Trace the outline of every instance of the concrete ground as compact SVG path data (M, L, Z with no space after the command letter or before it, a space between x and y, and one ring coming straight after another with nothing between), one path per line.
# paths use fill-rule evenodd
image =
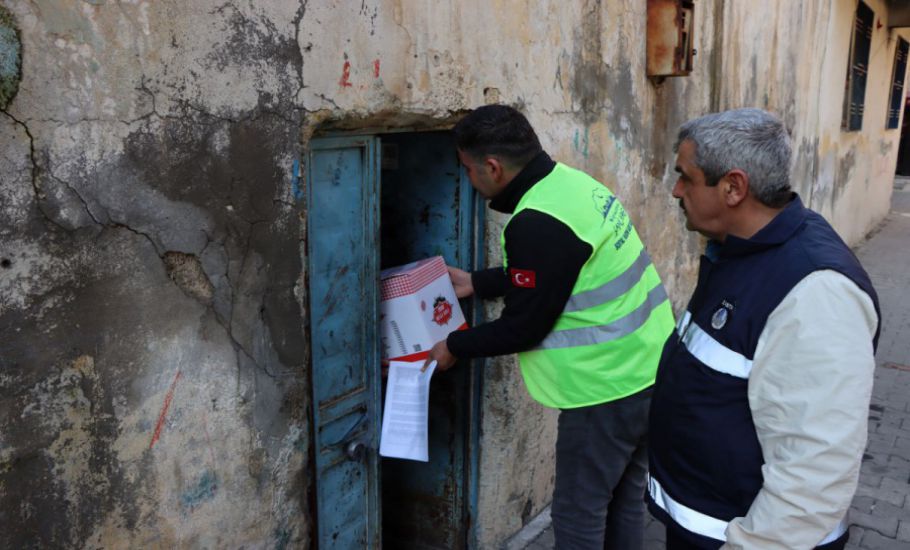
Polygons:
M871 277L880 299L882 311L882 329L876 360L875 382L869 417L869 440L862 467L859 487L850 511L851 529L848 550L910 550L910 420L910 178L896 178L892 203L892 212L880 228L855 251ZM553 548L554 540L547 509L504 546L508 550L547 550ZM663 525L649 517L645 534L645 550L661 550L665 546Z

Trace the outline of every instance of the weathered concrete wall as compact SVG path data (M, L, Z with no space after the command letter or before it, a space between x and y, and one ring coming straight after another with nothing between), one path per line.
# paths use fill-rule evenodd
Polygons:
M618 0L458 2L423 0L220 2L5 1L21 30L23 59L20 91L0 116L0 383L0 523L4 546L308 546L311 534L307 358L300 244L302 214L294 204L294 166L312 133L328 120L354 127L446 126L462 111L496 100L522 107L553 157L585 170L614 188L633 218L679 310L691 289L702 239L687 232L670 190L675 179L672 146L678 124L719 107L763 106L779 112L793 129L799 152L793 167L799 191L854 243L886 213L898 133L883 129L896 34L888 32L883 0L870 2L885 26L874 33L864 131L848 134L839 129L853 1L696 2L695 73L654 86L645 76L645 3ZM490 361L484 380L478 533L480 547L493 547L545 507L552 489L556 414L530 401L511 357ZM492 213L486 223L488 262L499 262L498 235L506 218Z
M556 158L588 171L611 186L624 201L675 297L682 300L694 273L699 237L684 234L676 201L668 194L673 182L673 131L683 120L709 110L714 17L700 17L698 33L699 65L695 75L687 79L669 80L657 89L644 77L644 5L616 0L577 2L540 1L529 7L525 2L368 2L341 7L320 3L309 5L300 35L304 48L304 105L311 111L327 110L334 117L381 119L388 111L447 119L454 112L497 101L520 105L535 126L546 149ZM528 397L513 357L489 361L484 380L479 507L477 525L480 547L491 547L520 528L550 501L553 481L556 412L542 408ZM498 236L506 217L488 211L488 264L500 263ZM711 14L713 2L700 2L700 8ZM499 313L495 303L487 311L491 318Z
M900 130L885 130L890 97L890 85L898 36L909 37L908 29L889 29L885 0L871 0L866 2L875 14L862 131L848 132L841 128L845 83L856 2L852 0L797 2L775 0L757 5L733 2L726 3L723 27L724 51L719 89L720 107L759 106L779 113L792 131L795 154L793 170L794 184L805 202L828 218L848 243L856 244L885 217L889 208Z
M881 30L874 35L864 132L848 134L840 131L840 113L854 5L849 1L739 3L703 1L696 4L696 70L690 77L668 80L656 88L644 77L644 4L607 0L569 3L481 3L377 2L343 8L312 6L303 22L305 75L312 70L325 77L303 92L303 101L309 110L326 110L334 116L381 116L388 111L446 117L457 111L497 100L521 106L538 130L545 146L555 157L586 170L613 187L629 209L664 278L678 309L690 291L701 238L684 232L677 205L668 193L674 180L672 144L676 127L689 117L724 108L759 106L778 112L794 131L796 186L809 203L831 219L847 240L854 244L884 216L887 208L897 132L883 130L895 35ZM537 406L525 395L513 360L506 358L490 362L485 378L479 531L481 545L489 545L514 531L547 502L552 486L552 457L556 415ZM492 214L487 225L489 263L495 265L499 256L497 237L505 217ZM882 1L872 5L879 17L885 15Z
M6 2L20 27L23 46L22 79L18 95L0 117L0 370L0 438L0 547L197 547L305 545L307 539L305 468L307 454L305 356L300 309L293 291L300 275L299 222L290 193L292 160L297 158L300 115L292 99L300 87L301 59L295 36L302 9L297 3L149 2Z

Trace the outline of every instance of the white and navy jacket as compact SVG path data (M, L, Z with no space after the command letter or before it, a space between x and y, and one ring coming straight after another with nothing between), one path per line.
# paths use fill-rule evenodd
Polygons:
M806 276L818 270L835 270L851 280L870 297L879 313L877 296L867 275L851 251L821 216L805 208L795 194L792 202L750 240L729 236L723 244L711 241L700 265L697 287L675 333L666 342L657 375L650 415L649 447L650 471L648 504L652 514L685 539L703 548L717 548L723 544L725 528L732 519L745 516L762 486L762 452L752 418L747 391L752 359L768 318L786 296ZM843 524L822 543L831 542L846 531Z

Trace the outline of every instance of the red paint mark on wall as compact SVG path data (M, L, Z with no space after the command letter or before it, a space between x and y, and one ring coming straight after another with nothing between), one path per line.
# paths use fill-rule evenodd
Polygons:
M182 374L178 371L165 397L164 403L160 412L156 426L149 446L150 450L158 440L162 431L165 419L174 394L177 382Z
M346 60L344 63L342 76L339 82L340 86L344 87L348 87L352 86L350 79L350 72L351 66L350 62Z
M378 59L374 60L373 65L374 71L373 69L374 78L378 78L380 75L380 61L381 60Z

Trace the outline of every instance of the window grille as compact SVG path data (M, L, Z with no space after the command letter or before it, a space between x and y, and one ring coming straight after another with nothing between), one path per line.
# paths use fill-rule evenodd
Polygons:
M849 131L857 131L862 129L862 124L868 67L874 20L874 12L861 0L858 4L854 20L854 27L847 76L845 97L842 122L842 127Z
M902 38L898 37L898 43L896 49L892 77L891 92L886 129L894 129L898 128L902 109L904 102L904 85L908 56L908 50L910 50L910 44Z

